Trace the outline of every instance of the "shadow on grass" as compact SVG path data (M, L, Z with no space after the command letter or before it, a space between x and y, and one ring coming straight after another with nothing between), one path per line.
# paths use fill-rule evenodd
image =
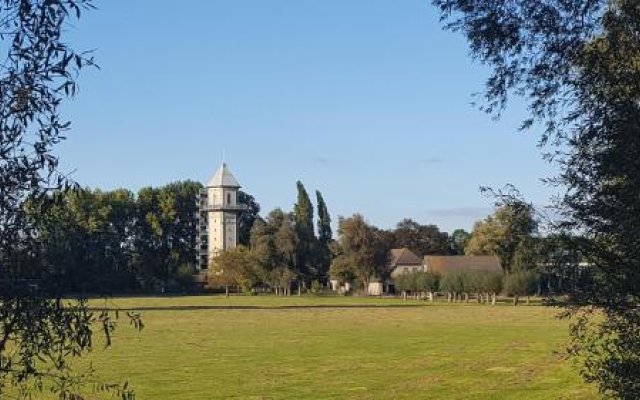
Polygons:
M243 305L231 306L214 305L208 306L191 306L187 305L181 306L144 306L138 307L106 308L90 308L95 311L101 310L114 311L190 311L213 310L287 310L310 309L373 309L396 308L412 308L425 307L425 304L372 305L338 305L294 305L272 306L241 306Z

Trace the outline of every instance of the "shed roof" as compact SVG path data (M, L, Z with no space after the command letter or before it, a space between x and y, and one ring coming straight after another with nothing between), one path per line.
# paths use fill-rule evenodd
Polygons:
M424 261L428 271L437 272L442 274L455 271L479 271L502 272L502 268L498 257L492 256L425 256Z

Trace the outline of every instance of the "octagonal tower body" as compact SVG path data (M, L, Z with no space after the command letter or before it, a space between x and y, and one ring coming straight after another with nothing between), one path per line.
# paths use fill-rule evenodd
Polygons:
M246 208L238 202L238 192L241 187L227 166L223 164L207 184L199 200L199 245L200 251L198 263L199 269L203 270L207 269L211 259L222 252L234 248L238 245L238 226L239 214Z

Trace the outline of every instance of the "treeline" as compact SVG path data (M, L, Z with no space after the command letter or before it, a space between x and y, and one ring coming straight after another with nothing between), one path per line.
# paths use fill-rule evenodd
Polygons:
M564 234L541 234L539 230L540 223L532 205L511 196L505 196L506 201L499 202L493 214L475 223L472 232L464 236L464 252L468 255L493 255L498 257L506 275L521 273L536 273L539 277L540 290L547 294L559 294L574 293L582 288L590 279L591 268L585 261L580 249L584 247L585 238L576 235Z
M273 210L264 218L257 219L250 234L250 242L248 246L229 251L212 260L212 267L209 273L209 286L215 288L238 287L246 291L261 287L277 293L288 293L292 287L299 292L327 287L331 278L347 281L356 279L362 282L369 282L373 279L388 276L388 256L390 248L407 247L419 254L441 255L460 254L463 250L457 247L451 237L434 225L422 225L410 219L403 220L392 230L383 230L368 224L361 215L339 219L339 239L334 241L329 210L321 192L315 192L315 207L302 181L297 183L297 199L292 211L288 212L278 209Z
M534 271L539 277L540 287L547 293L565 293L578 288L589 277L580 265L580 254L574 250L577 238L565 236L542 236L538 234L532 208L524 204L511 204L497 208L495 213L475 225L471 233L456 229L451 236L434 225L423 225L405 218L394 229L384 230L371 225L359 214L338 220L338 238L334 239L328 206L321 192L315 191L314 205L304 185L297 181L297 198L292 211L273 210L263 218L259 215L260 207L253 196L240 191L239 202L248 206L239 218L239 242L242 247L212 261L209 275L210 287L239 287L245 290L262 287L282 294L294 289L299 292L328 286L330 279L352 283L366 292L371 281L383 282L391 278L388 255L392 248L408 248L418 255L497 255L506 273ZM29 213L38 232L34 247L25 252L23 264L38 263L63 276L64 292L105 293L183 291L193 288L194 263L196 259L196 198L203 185L192 181L182 181L155 188L147 186L136 193L125 189L106 191L96 189L76 188L59 192L29 204Z
M538 229L539 224L532 205L519 201L512 201L497 206L494 213L476 223L471 234L459 228L450 236L431 225L422 226L411 220L404 220L392 231L384 231L370 224L360 215L339 219L339 237L333 248L333 258L329 274L342 285L348 283L367 294L370 282L384 282L392 280L388 257L389 249L407 247L419 256L430 255L489 255L498 257L503 270L500 279L485 276L482 280L475 272L454 272L444 275L438 286L439 290L450 294L485 292L497 294L503 292L516 298L533 292L553 295L571 293L581 290L589 281L591 268L584 263L579 248L583 239L578 236L562 235L541 235ZM416 285L428 284L431 289L423 292L435 291L432 276ZM485 290L478 290L483 284Z
M529 296L539 293L540 289L539 284L541 279L535 271L520 271L509 274L505 274L487 271L455 271L442 275L436 273L419 271L396 275L393 281L397 292L401 293L405 299L409 295L419 298L426 297L433 303L436 293L442 293L446 294L448 302L468 302L473 295L476 302L496 304L498 294L502 293L513 298L514 305L518 305L520 296Z
M38 233L34 248L30 252L31 258L64 276L62 291L68 292L99 293L142 292L161 291L189 284L196 255L196 196L203 186L199 182L182 181L155 188L151 187L142 188L137 193L124 189L106 191L83 188L74 188L53 194L29 205L29 214L34 221ZM240 218L240 237L248 241L249 232L260 208L251 195L242 193L238 200L248 205L248 209Z
M292 211L288 213L278 208L272 211L264 218L258 218L252 226L248 245L224 252L212 260L212 267L209 273L209 287L224 287L235 286L248 290L258 286L268 286L278 293L288 293L293 283L301 291L311 288L313 282L317 285L327 282L332 253L333 234L331 226L331 218L325 201L320 191L315 192L316 205L315 208L306 189L301 182L297 182L297 200Z

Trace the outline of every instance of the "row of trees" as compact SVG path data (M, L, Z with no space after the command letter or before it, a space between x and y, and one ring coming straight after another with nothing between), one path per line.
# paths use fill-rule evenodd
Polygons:
M247 293L257 288L270 289L277 295L290 296L293 282L299 278L292 269L282 265L269 268L262 263L257 253L242 245L236 248L226 251L214 258L215 269L209 273L207 284L210 289L223 288L228 296L231 288ZM302 287L298 285L300 293Z
M546 287L558 290L576 287L582 275L577 270L567 274L567 260L576 261L577 254L566 254L571 237L538 237L532 207L524 203L512 203L499 207L494 214L476 224L471 235L459 229L450 236L433 225L422 225L410 219L402 220L394 230L382 230L370 224L360 215L339 219L339 239L334 241L328 207L321 193L316 191L316 212L303 183L297 182L298 196L293 211L288 213L278 209L271 211L264 219L259 216L260 207L253 197L243 192L239 193L239 202L249 207L239 218L239 240L257 266L243 269L246 273L231 286L266 285L279 292L286 291L294 281L301 292L315 281L326 285L330 276L342 282L358 281L366 290L373 279L389 279L388 253L391 248L408 247L418 254L491 254L499 257L506 272L534 270L542 275ZM66 292L111 293L125 291L150 291L174 286L185 288L191 284L196 245L196 198L203 185L192 181L183 181L156 188L143 188L136 194L124 189L105 191L78 188L55 193L29 205L28 209L38 233L34 253L40 259L68 276L63 282ZM213 267L214 275L225 268ZM217 276L213 282L224 281L225 277Z
M581 290L589 280L590 271L584 266L583 257L575 245L585 239L575 235L541 235L538 231L539 224L533 206L521 200L500 201L493 214L476 223L470 235L463 230L456 230L446 241L447 233L438 234L443 238L442 243L449 243L440 251L423 253L410 246L418 254L461 254L450 250L457 248L466 255L493 255L499 258L505 277L505 288L518 286L514 280L536 275L536 290L549 294L563 294ZM358 283L365 293L371 280L387 281L390 277L388 254L389 249L411 243L428 243L426 232L434 232L437 228L424 229L411 220L403 220L394 231L384 231L370 224L360 215L339 219L339 238L332 247L334 256L330 270L331 277L343 283ZM394 236L406 239L402 241L388 240ZM517 294L523 291L514 289L506 292ZM458 243L452 248L451 243Z
M574 293L585 288L589 281L592 271L588 267L587 260L580 248L587 239L581 235L566 233L550 233L543 235L537 230L540 223L533 206L520 199L513 188L509 187L507 191L493 192L497 199L497 207L493 214L476 223L472 232L467 238L465 246L465 255L493 255L499 258L505 274L524 272L531 272L539 275L541 289L547 294L561 294Z
M292 283L301 291L310 287L312 281L327 285L330 277L343 282L359 281L365 289L373 279L387 278L389 274L388 255L390 249L406 247L421 255L428 254L444 255L463 254L467 233L459 229L452 237L434 225L423 225L411 219L404 219L392 230L383 230L371 225L360 215L339 219L338 228L339 239L334 241L331 225L331 218L325 201L320 191L316 192L317 219L314 214L314 207L302 182L297 182L297 200L291 213L276 208L265 217L256 220L250 233L249 247L223 253L213 260L209 280L211 285L221 287L238 286L246 290L258 286L267 286L279 293L286 292Z
M172 286L185 288L190 285L196 248L196 198L203 185L193 181L182 181L156 188L146 187L135 193L125 189L109 191L74 188L57 192L30 203L27 209L38 235L32 252L33 258L55 266L67 276L60 289L67 292L107 293L162 290ZM376 277L386 276L388 250L394 247L408 247L421 254L449 254L453 253L449 236L433 225L421 225L410 219L402 220L394 230L381 230L366 223L361 216L341 219L339 223L341 240L334 241L328 207L321 193L316 191L316 211L303 184L297 182L298 196L293 211L288 213L278 209L271 211L264 219L259 216L260 206L251 195L240 191L238 201L249 208L239 216L239 243L247 249L260 268L268 273L252 274L246 282L262 283L275 288L285 288L285 281L296 282L302 291L316 281L327 284L332 263L335 274L347 280L354 278L367 282ZM213 268L214 273L221 268Z
M401 292L404 298L409 294L419 298L425 294L430 301L434 301L434 297L437 292L446 293L448 302L464 301L468 302L471 295L475 296L477 302L496 304L497 295L502 292L514 298L514 305L518 305L520 296L529 296L535 294L539 289L539 277L534 271L523 271L510 274L504 274L486 271L455 271L442 276L436 273L420 271L415 271L397 275L394 279L395 289Z
M28 204L29 215L33 216L35 228L38 232L32 254L39 262L56 267L58 273L63 273L67 277L61 282L63 292L108 293L127 291L148 291L165 289L173 284L187 283L196 254L196 196L203 186L199 182L183 181L169 184L158 188L147 187L140 190L137 194L125 189L106 191L75 188L58 192ZM248 209L240 218L240 236L247 238L259 208L252 196L242 192L238 200L248 205Z
M316 201L317 219L315 216L314 207L307 191L302 182L297 182L297 200L291 213L278 209L273 210L264 218L256 218L248 235L249 241L237 249L228 251L212 259L212 266L209 276L209 284L213 286L238 286L247 290L259 285L269 286L279 293L288 293L292 283L296 282L299 291L310 287L312 282L327 282L333 236L331 220L327 205L321 192L316 191Z

